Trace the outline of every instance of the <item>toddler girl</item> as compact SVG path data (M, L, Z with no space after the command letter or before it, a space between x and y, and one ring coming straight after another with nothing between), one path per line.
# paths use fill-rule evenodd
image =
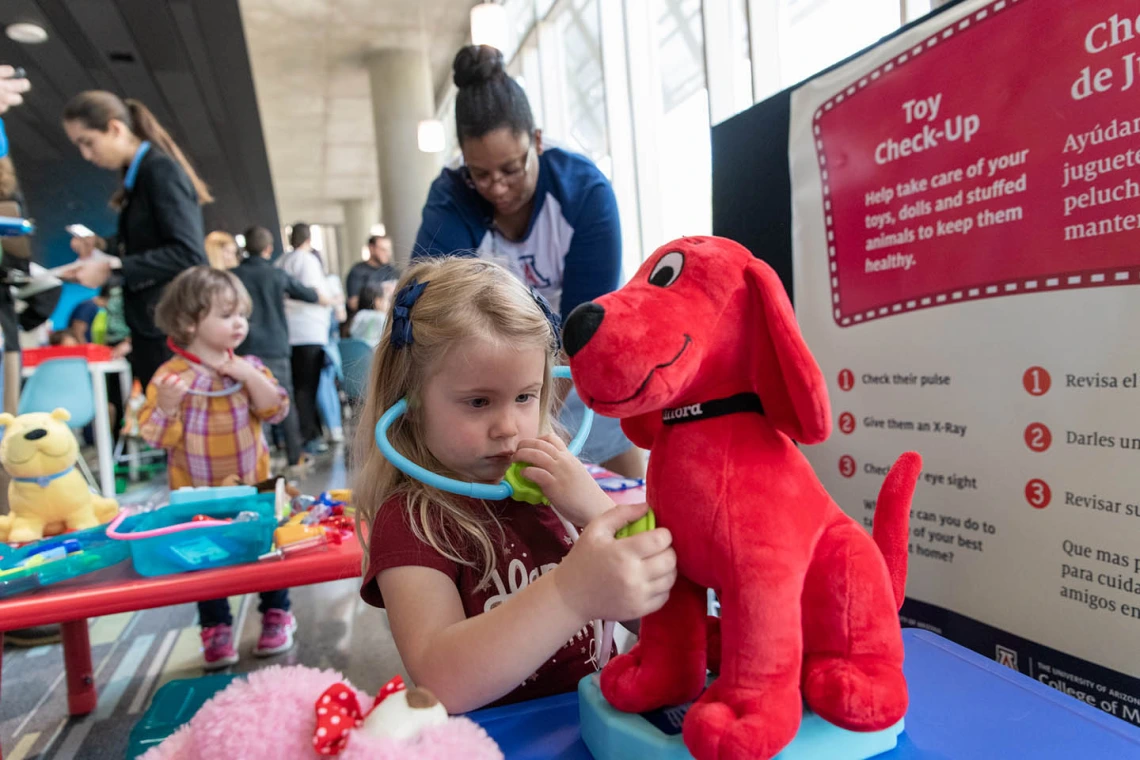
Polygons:
M248 292L233 273L200 265L184 271L166 289L156 309L155 323L168 337L168 346L176 355L159 368L147 389L146 402L140 413L140 435L151 447L167 449L169 488L217 486L236 473L244 484L254 484L270 477L270 456L262 430L263 423L275 424L285 419L290 399L261 361L254 356L238 357L232 352L246 338L251 304ZM233 645L232 618L227 599L198 603L206 669L213 670L237 663L238 657ZM296 623L289 611L288 590L261 593L262 632L253 654L266 657L292 648Z

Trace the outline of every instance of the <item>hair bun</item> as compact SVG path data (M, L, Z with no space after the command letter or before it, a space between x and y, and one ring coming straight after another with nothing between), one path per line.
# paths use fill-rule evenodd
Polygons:
M496 78L504 73L504 61L502 52L496 48L484 45L470 45L461 49L457 54L453 63L453 81L457 87L462 88L478 85Z

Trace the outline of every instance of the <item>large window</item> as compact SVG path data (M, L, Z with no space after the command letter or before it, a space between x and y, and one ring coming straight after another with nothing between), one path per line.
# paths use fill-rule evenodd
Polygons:
M779 63L782 85L788 86L803 80L865 47L898 28L900 24L900 3L896 0L780 0L779 12L780 22Z
M660 238L646 240L647 253L667 241L683 235L711 234L711 139L708 91L705 78L704 39L700 0L654 0L650 6L656 19L657 55L661 92L661 117L657 131L657 151L660 211Z
M593 159L606 174L610 177L608 133L606 123L606 97L599 27L599 0L569 0L554 21L564 61L563 77L565 114L564 137L568 147Z

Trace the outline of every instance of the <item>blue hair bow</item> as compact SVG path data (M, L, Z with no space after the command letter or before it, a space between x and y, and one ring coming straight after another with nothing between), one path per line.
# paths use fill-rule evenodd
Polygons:
M549 303L545 297L535 289L531 287L530 291L533 298L543 313L549 324L553 335L554 346L556 351L560 351L562 347L561 334L561 319L559 315L554 313Z
M392 327L390 338L391 344L395 349L400 349L413 343L413 336L411 316L411 309L430 281L421 283L413 279L397 293L394 301Z

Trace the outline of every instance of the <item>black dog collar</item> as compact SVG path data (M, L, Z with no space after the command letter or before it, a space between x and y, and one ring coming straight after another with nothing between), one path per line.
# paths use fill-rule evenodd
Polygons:
M764 410L761 400L755 393L742 393L730 397L679 407L662 410L662 420L664 424L671 425L689 422L743 412L752 412L763 414Z

